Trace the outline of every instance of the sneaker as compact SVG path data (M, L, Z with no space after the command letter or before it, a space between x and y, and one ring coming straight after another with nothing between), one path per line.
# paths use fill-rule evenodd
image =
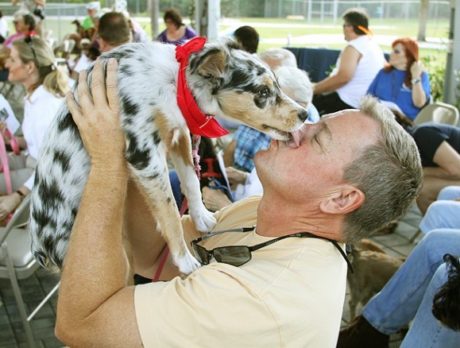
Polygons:
M382 333L377 330L361 315L353 320L348 327L340 331L340 332L337 344L337 348L389 348L389 336Z

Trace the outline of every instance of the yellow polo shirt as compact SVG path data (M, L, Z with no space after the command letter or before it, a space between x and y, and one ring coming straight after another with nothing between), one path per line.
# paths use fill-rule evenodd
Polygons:
M288 238L253 252L251 261L239 267L214 262L197 270L184 279L178 277L168 282L159 282L136 286L135 293L135 307L139 331L145 347L300 347L313 347L318 348L335 347L339 331L346 286L347 265L337 249L328 241L309 238ZM255 225L259 198L249 198L225 209L216 215L218 222L215 230ZM254 245L272 239L252 233L229 232L209 239L201 244L210 249L218 246L237 245ZM188 218L182 220L186 233L197 234Z

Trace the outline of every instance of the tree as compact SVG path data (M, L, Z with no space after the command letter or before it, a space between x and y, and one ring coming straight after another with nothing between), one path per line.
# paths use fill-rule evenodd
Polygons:
M419 26L417 38L418 41L426 41L426 30L428 18L429 4L429 0L420 0L420 7L419 22Z

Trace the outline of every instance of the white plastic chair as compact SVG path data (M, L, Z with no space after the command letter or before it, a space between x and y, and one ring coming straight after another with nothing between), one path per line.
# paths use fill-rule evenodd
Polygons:
M9 279L11 284L19 313L26 335L29 347L36 347L35 341L31 327L30 322L33 318L58 289L59 283L51 290L37 307L28 315L21 291L18 281L29 277L40 267L33 256L31 250L31 238L27 226L29 218L30 200L29 194L22 202L5 228L0 228L0 278Z
M439 123L457 126L459 119L459 111L455 106L448 104L440 102L435 102L424 107L417 116L414 121L415 125L419 125L423 123L430 122Z

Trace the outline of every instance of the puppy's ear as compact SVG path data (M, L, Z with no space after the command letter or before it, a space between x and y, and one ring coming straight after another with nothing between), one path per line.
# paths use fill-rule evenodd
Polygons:
M206 78L221 78L225 69L226 59L227 58L225 50L215 48L205 53L203 56L199 57L194 69L198 74Z

